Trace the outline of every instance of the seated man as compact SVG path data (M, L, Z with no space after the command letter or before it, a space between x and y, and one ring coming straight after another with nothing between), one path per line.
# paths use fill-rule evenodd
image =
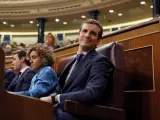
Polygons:
M12 46L8 44L7 44L4 49L5 56L6 55L12 55Z
M15 76L15 73L10 70L6 68L5 71L4 85L4 89L5 87L6 89L11 82Z
M102 27L98 21L91 19L89 19L85 21L81 25L78 38L79 42L79 50L78 50L76 58L67 65L61 74L59 80L59 86L58 84L57 89L56 93L55 93L50 96L41 98L41 100L51 103L53 103L57 102L57 103L54 107L54 116L56 120L78 120L85 119L89 120L90 119L83 116L79 116L67 113L63 111L64 105L65 100L71 100L79 102L86 104L102 104L102 97L107 87L109 81L112 80L112 77L114 69L113 65L109 62L108 58L96 52L95 48L96 48L102 36L103 31Z
M24 51L18 51L14 56L12 64L14 65L14 71L18 73L17 74L13 79L6 89L9 91L16 92L27 90L29 89L31 82L31 81L33 77L36 73L35 71L31 69L29 65L30 65L28 60L26 58L26 52Z

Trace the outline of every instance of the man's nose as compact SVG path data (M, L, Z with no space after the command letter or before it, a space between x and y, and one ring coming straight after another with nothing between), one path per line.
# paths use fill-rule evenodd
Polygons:
M31 64L33 62L31 58L30 61Z
M86 37L90 37L90 33L88 31L85 35Z

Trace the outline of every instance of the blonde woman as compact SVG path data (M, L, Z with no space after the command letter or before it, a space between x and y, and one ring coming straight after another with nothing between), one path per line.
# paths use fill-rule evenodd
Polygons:
M53 33L48 33L45 38L45 43L50 47L54 49L61 47L58 45L58 43L55 38L52 34Z

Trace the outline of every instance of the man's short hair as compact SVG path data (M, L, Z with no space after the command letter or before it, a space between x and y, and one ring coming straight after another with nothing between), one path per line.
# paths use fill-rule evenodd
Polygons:
M88 19L83 22L82 23L80 27L80 32L82 28L82 27L85 23L89 24L93 24L98 26L100 29L100 31L98 35L98 39L101 39L102 37L103 32L103 28L101 24L99 23L100 22L94 19Z
M20 60L23 56L25 58L25 62L29 67L30 65L30 63L28 59L27 58L27 53L25 51L21 50L17 52L14 54L18 54L17 55Z

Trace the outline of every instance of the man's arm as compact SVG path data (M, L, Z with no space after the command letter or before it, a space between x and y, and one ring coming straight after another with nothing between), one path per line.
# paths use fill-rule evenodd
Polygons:
M5 69L5 77L4 82L4 86L7 90L7 88L10 84L14 78L15 77L15 73L7 69Z
M40 98L43 94L48 92L50 89L50 88L54 87L57 83L58 78L57 77L54 72L49 69L45 69L42 73L43 74L40 74L37 76L36 77L34 80L34 86L32 86L32 88L27 91L15 92L18 94L29 96L35 97L36 98Z
M24 76L23 80L24 79L21 91L25 91L29 89L30 87L31 81L34 76L36 73L34 71L30 71Z

